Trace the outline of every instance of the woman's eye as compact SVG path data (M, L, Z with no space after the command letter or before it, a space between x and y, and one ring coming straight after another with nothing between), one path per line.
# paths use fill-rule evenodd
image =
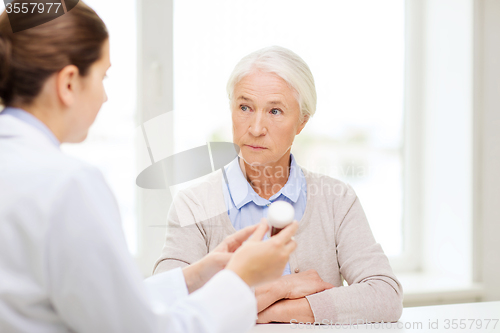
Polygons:
M277 115L283 112L279 109L272 109L271 112L273 115Z
M244 105L240 106L240 109L243 111L249 111L249 107L248 107Z

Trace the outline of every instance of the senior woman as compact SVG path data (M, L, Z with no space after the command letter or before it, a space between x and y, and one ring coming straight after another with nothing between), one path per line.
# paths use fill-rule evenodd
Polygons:
M318 322L323 324L397 321L401 317L403 292L380 245L376 243L359 200L351 186L336 179L301 168L290 151L295 137L300 133L316 109L316 93L313 77L307 64L293 52L281 47L273 46L256 51L243 58L236 66L227 84L233 124L233 142L240 147L239 156L221 170L212 173L203 181L179 192L169 211L166 240L162 253L155 265L154 274L192 264L211 251L229 235L266 217L269 205L276 200L286 201L294 206L299 228L296 234L297 250L291 255L282 277L274 282L258 286L255 290L258 306L258 323L279 322ZM349 286L343 286L344 279Z

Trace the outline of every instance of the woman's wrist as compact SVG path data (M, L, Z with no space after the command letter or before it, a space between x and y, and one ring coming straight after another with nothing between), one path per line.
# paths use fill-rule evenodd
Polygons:
M280 283L276 283L276 287L280 292L281 299L287 299L289 298L292 286L291 281L289 281L289 276L284 276L284 277L280 279L277 281L275 281Z
M277 280L261 285L255 289L255 295L258 301L258 312L262 311L270 306L274 303L282 299L287 295L286 284L282 283L282 279L277 279Z
M289 285L288 281L282 277L280 278L275 280L271 283L269 285L269 293L271 293L276 301L287 298L289 291L288 289Z

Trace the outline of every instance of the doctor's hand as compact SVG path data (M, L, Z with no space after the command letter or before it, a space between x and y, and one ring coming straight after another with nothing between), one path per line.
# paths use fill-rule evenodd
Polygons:
M259 225L254 225L245 228L225 238L214 250L198 261L189 266L185 267L183 271L189 293L190 293L200 288L217 273L226 267L227 264L236 250L253 234Z
M294 222L289 225L278 234L265 241L262 240L269 228L266 219L262 219L256 230L248 240L236 250L234 254L225 268L233 271L240 276L240 278L250 286L253 286L279 278L282 274L290 255L295 249L297 245L292 238L298 228L298 223Z

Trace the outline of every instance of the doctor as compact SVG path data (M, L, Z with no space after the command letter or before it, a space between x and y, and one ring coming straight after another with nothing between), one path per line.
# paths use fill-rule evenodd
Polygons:
M108 34L104 24L91 8L81 2L70 12L52 21L28 30L13 34L5 11L0 17L0 99L5 108L0 114L0 332L245 332L254 325L257 314L256 299L250 287L279 277L296 245L292 237L298 226L296 222L268 241L261 241L267 230L266 222L242 230L223 241L216 250L191 266L157 275L143 281L127 249L115 200L100 172L91 166L62 154L59 148L61 142L82 142L102 105L107 99L102 82L110 65Z

